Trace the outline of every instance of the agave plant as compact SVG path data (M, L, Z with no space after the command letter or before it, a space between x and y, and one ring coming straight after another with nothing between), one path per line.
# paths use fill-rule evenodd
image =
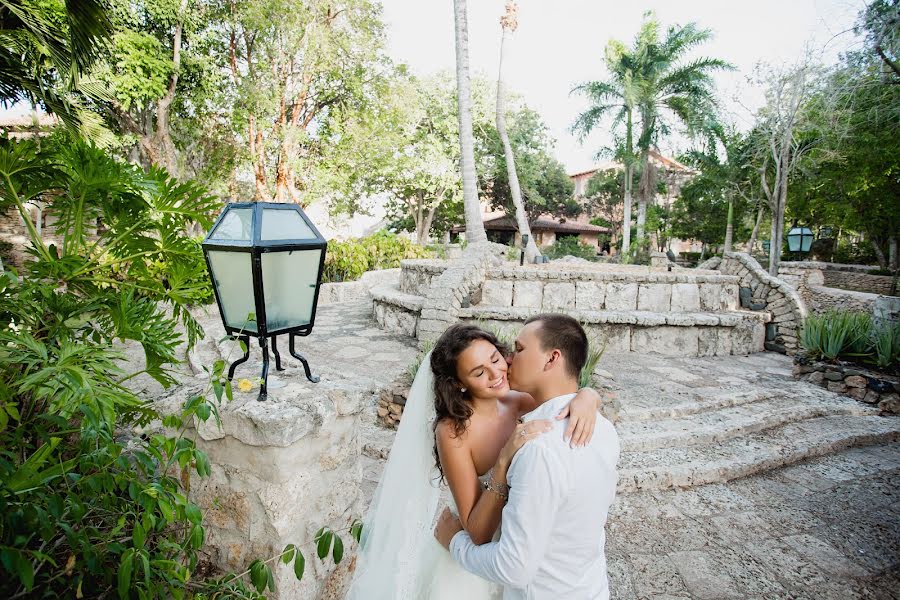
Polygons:
M900 364L900 323L894 323L884 322L878 326L873 328L872 333L871 342L874 354L874 359L876 364L879 368L884 369Z

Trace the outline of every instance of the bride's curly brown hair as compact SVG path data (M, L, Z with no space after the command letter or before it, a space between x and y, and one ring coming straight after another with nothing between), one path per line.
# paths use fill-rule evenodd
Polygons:
M494 345L504 357L509 353L509 348L493 334L473 325L459 324L450 327L441 335L431 353L430 362L434 380L435 410L436 414L433 426L435 432L439 423L446 420L451 422L454 429L454 438L463 434L473 413L473 409L468 392L461 391L462 385L457 376L457 364L459 356L476 340L483 340ZM434 454L436 465L442 481L444 476L439 456L435 437Z

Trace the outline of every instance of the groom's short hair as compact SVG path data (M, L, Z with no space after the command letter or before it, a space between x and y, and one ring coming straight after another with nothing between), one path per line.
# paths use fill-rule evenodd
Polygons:
M567 315L561 314L539 314L528 319L525 325L538 321L541 325L536 334L539 339L543 350L558 349L565 358L568 372L572 376L577 379L587 360L589 342L585 331L577 320Z

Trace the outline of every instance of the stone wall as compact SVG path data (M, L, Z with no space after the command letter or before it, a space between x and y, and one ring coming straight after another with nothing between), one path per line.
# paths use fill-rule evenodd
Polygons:
M864 403L877 406L884 414L900 414L900 379L869 371L861 367L795 359L792 373L795 377L825 388L832 392L845 395Z
M439 275L434 276L423 300L418 322L416 328L416 336L421 343L435 339L452 324L458 321L459 312L463 305L473 303L473 297L484 280L486 272L490 267L500 264L507 251L507 247L499 244L483 243L469 245L460 259L450 262L448 267Z
M699 274L680 270L676 272L622 272L589 270L551 264L550 268L539 266L494 268L488 271L482 290L480 305L496 307L538 308L544 311L643 311L661 313L719 312L736 310L738 306L738 278L715 273Z
M369 271L363 274L358 281L325 283L321 284L318 301L319 305L346 302L369 297L371 289L378 286L396 284L400 278L400 269L384 269L386 270Z
M878 268L874 266L831 263L812 261L782 262L779 268L779 276L795 287L799 287L804 284L810 286L823 286L845 290L884 295L890 295L892 280L892 276L882 275L874 275L870 273Z
M798 333L803 320L808 315L805 303L794 287L779 278L772 277L756 260L746 253L725 253L719 265L719 271L724 274L737 276L741 287L751 288L753 302L764 305L763 310L771 313L775 328L775 342L788 351L794 351L799 348Z
M401 261L401 272L399 286L400 291L407 294L425 296L431 284L433 278L439 276L447 269L450 262L446 260L432 259L409 259Z

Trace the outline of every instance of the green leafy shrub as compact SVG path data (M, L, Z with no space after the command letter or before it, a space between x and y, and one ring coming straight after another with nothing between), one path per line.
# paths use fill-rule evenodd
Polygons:
M552 259L561 258L567 256L573 256L593 261L596 257L596 248L588 244L583 243L576 237L564 237L559 239L544 252Z
M196 242L182 233L195 222L206 228L219 203L196 184L176 182L161 171L143 172L77 140L61 146L0 140L0 209L18 211L25 220L33 248L20 277L10 271L0 275L0 467L0 598L134 598L260 598L264 589L273 589L271 564L293 560L297 577L302 576L303 554L293 545L273 557L254 562L246 571L208 579L196 576L205 534L202 509L187 498L191 471L201 478L210 474L209 460L184 433L195 420L218 419L218 405L233 394L221 359L212 366L207 390L188 399L178 414L164 416L122 384L142 372L167 387L175 382L168 369L177 362L181 323L191 344L203 334L186 307L202 298ZM52 198L47 209L59 222L60 245L45 247L24 211L24 203L35 197ZM140 372L123 371L124 355L112 344L117 340L140 343L146 364ZM336 533L324 528L312 543L321 557L343 558L343 545ZM135 436L135 428L160 422L166 429ZM104 225L96 235L88 234L99 220Z
M876 325L868 313L832 310L820 315L810 315L804 320L800 333L800 343L806 355L816 359L834 360L839 358L871 363L882 369L895 368L900 362L900 324L886 322Z
M402 259L425 258L433 255L431 251L412 242L406 238L386 231L382 231L364 238L342 241L329 241L327 250L322 281L329 282L353 281L358 279L367 271L385 269L398 268Z

